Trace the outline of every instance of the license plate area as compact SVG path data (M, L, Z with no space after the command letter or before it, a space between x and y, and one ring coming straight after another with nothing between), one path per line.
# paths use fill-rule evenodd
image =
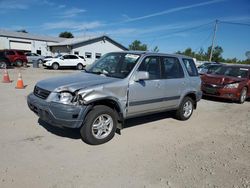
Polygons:
M217 92L216 88L213 88L208 87L204 88L205 93L212 94L216 94Z

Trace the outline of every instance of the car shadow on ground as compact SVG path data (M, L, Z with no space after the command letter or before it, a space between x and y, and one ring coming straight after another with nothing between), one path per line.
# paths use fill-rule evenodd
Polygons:
M58 136L65 137L73 139L81 139L81 137L79 129L62 128L53 126L45 122L39 118L38 122L40 126L44 127L47 131Z
M214 97L206 96L202 96L202 99L207 101L211 101L221 103L226 103L231 104L236 103L237 105L237 102L229 99L226 99Z
M163 119L174 118L174 111L169 111L167 112L163 112L149 115L133 118L125 120L124 126L123 127L124 129L136 126L143 125L156 121L162 120Z
M123 129L125 129L136 126L144 125L151 122L158 121L164 119L173 118L174 116L174 112L170 112L164 112L148 115L134 118L128 119L126 120L124 124ZM57 127L51 125L45 122L39 118L38 122L40 126L44 127L47 131L51 133L61 137L65 137L73 139L81 139L80 130L78 129L65 128Z

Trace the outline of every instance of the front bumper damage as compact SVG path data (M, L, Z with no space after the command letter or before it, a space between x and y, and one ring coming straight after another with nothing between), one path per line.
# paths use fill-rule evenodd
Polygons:
M32 93L28 95L27 100L27 101L29 108L43 120L51 125L58 127L79 128L82 124L87 112L87 106L79 106L69 105L53 102L48 102L36 96Z

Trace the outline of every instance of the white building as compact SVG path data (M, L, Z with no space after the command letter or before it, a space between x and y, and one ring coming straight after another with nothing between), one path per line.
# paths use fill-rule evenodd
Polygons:
M59 43L56 43L48 44L52 53L54 54L58 53L62 53L73 54L85 57L87 63L91 63L97 59L98 59L104 54L115 51L123 51L128 49L107 36L101 36L99 37L89 37L77 38L67 39Z
M114 51L120 51L127 50L127 48L107 36L91 37L85 37L68 39L56 37L44 36L35 35L28 33L8 31L4 30L0 30L0 49L12 49L21 50L25 52L31 52L39 54L45 56L51 56L55 55L59 53L75 54L80 56L84 56L88 63L91 63L102 56L103 54Z
M4 30L0 30L0 49L12 49L21 50L27 52L31 52L39 54L46 56L51 54L50 49L49 51L48 43L57 43L61 42L66 39L63 38L46 36L40 36L27 33L8 31Z

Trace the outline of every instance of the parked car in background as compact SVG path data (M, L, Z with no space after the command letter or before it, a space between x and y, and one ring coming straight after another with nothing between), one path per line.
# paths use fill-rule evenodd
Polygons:
M208 72L208 68L212 66L213 65L221 65L221 63L211 62L206 62L197 67L198 69L199 74L204 74Z
M43 58L43 63L47 63L45 62L52 60L54 58L58 58L62 56L63 55L59 54L53 57L54 56L45 56L44 60Z
M216 70L210 74L205 74L201 76L202 82L202 87L203 95L216 97L228 99L239 102L240 103L244 103L247 98L250 97L250 66L244 65L223 65Z
M28 63L32 63L34 61L38 61L38 63L42 64L43 62L43 60L45 57L35 53L28 52L24 54L26 55L27 58L28 62Z
M217 70L218 68L222 66L222 64L217 64L211 63L213 64L209 64L207 65L203 68L198 69L198 71L200 75L205 74L210 74Z
M193 112L202 96L201 87L201 81L194 62L192 58L180 55L174 55L144 52L125 51L121 52L108 53L79 73L56 78L49 79L38 82L35 87L33 92L28 96L27 100L29 108L39 116L44 121L54 126L73 128L79 128L82 138L86 143L95 145L104 143L113 138L115 131L123 128L124 120L132 117L141 116L152 113L167 111L174 111L177 119L182 120L187 120L191 117Z
M63 55L59 57L55 58L53 58L49 60L42 64L46 67L52 68L52 69L56 70L63 67L74 67L78 69L78 70L82 70L86 65L86 60L81 58L80 57L76 55L72 55L68 54L69 55Z
M4 52L0 51L0 68L2 69L3 68L7 68L12 66L12 64L7 57L6 57Z
M25 54L21 51L17 50L0 50L0 52L4 53L4 55L10 62L12 64L16 66L24 66L22 65L27 64L28 61Z

